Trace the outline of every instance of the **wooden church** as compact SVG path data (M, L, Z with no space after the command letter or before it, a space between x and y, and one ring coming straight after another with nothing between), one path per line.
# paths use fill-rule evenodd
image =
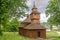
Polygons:
M46 28L40 25L40 12L39 14L37 7L36 9L35 4L32 9L32 11L30 15L28 15L26 19L22 22L21 23L20 27L19 28L19 34L23 36L25 36L31 38L41 38L45 39L46 37Z

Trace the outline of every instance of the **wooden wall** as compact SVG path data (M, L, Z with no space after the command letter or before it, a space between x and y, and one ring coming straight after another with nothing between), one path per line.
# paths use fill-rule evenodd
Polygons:
M45 40L46 36L46 29L42 29L38 30L39 29L35 30L31 30L21 29L19 30L19 34L30 38L44 38ZM36 32L39 32L40 30L40 37L38 37L38 33Z

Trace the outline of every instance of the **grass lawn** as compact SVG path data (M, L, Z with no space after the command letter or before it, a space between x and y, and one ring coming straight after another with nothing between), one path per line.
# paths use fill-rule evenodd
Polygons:
M19 35L18 32L13 33L15 32L4 32L4 33L2 37L0 35L0 40L28 40L30 39ZM49 39L54 38L54 40L60 40L60 38L57 32L56 31L52 31L50 32L46 32L46 36L48 40Z
M60 37L57 32L59 31L51 31L46 33L46 38L49 39L53 38L55 40L60 40Z
M18 33L18 32L13 33L15 32L4 32L3 36L1 38L0 36L0 40L28 40L28 38L20 36Z

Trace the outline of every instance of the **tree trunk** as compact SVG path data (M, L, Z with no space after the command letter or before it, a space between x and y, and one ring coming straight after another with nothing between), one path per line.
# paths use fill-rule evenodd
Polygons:
M51 24L50 29L51 31L53 28Z

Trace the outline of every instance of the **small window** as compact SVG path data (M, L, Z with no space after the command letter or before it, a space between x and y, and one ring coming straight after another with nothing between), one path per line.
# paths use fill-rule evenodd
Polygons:
M38 37L40 37L40 31L37 33Z

